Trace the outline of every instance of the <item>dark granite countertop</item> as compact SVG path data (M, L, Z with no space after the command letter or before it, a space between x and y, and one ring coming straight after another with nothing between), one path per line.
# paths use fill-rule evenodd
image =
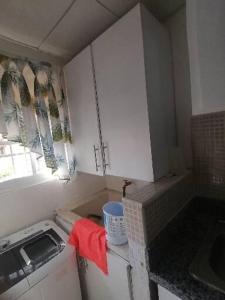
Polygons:
M225 219L225 202L221 203L220 201L201 198L195 198L172 220L150 245L149 255L150 279L167 289L175 295L183 300L225 300L225 295L206 285L193 278L189 272L189 267L200 248L208 232L216 218L221 218Z

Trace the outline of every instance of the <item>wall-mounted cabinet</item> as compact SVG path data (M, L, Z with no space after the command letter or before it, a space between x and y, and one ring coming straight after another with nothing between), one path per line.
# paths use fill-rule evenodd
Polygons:
M139 4L94 41L91 46L86 48L65 67L65 74L72 127L72 132L75 143L75 153L78 163L78 170L96 174L106 174L143 180L154 181L169 172L169 152L174 142L173 108L172 78L169 39L165 28L141 5Z
M90 46L89 46L73 59L70 63L65 66L64 71L66 84L66 88L69 104L71 127L74 143L74 153L78 163L77 167L79 171L95 174L102 175L103 173L101 153L101 143L100 139L97 109L96 104L96 94L94 82L94 75L93 71Z

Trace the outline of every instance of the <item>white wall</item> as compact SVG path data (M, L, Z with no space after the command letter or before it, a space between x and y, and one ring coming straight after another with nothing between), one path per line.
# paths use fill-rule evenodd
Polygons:
M192 112L191 101L190 69L189 60L187 39L186 22L186 11L185 6L175 14L168 19L165 24L169 31L171 40L173 63L174 87L175 93L176 115L177 137L177 143L183 154L187 168L192 166L191 134L191 124L190 124Z
M89 196L105 188L116 190L122 192L123 180L125 178L112 176L98 176L80 173L68 184L57 180L47 181L43 183L30 186L26 188L19 188L18 186L4 192L0 187L0 238L44 219L53 218L55 210L64 206L66 203L73 202L75 206L80 205L81 201L85 201L85 196ZM127 193L131 193L149 183L148 182L137 180L132 180L132 185L127 187Z
M187 20L188 40L191 70L192 109L192 115L220 111L225 110L225 0L187 0Z
M103 177L84 174L79 174L72 182L68 184L63 183L57 180L50 181L40 184L22 189L18 189L10 192L0 192L0 237L7 235L22 228L44 219L53 217L54 211L56 209L63 206L66 202L72 201L82 196L90 195L105 188L105 181Z

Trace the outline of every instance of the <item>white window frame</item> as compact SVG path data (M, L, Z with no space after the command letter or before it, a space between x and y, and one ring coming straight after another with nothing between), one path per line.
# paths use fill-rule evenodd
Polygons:
M28 156L29 156L31 161L32 171L33 174L30 176L37 174L36 162L35 161L36 159L30 150L28 153L25 148L27 147L23 147L23 152L19 153L13 153L12 146L13 144L17 144L12 142L6 141L0 141L0 146L6 146L8 145L10 150L10 154L0 154L0 158L9 157L11 158L14 172L15 174L15 164L14 157L23 155ZM1 183L1 179L0 181Z
M31 152L26 152L25 148L24 146L24 151L20 153L13 153L12 146L15 143L5 140L7 141L1 141L0 139L0 146L2 145L6 145L10 146L10 154L6 154L0 155L1 158L6 157L11 157L13 166L15 172L14 160L13 157L23 155L29 155L31 159L32 173L34 173L30 175L26 175L22 177L12 177L8 179L1 181L0 182L0 193L10 192L26 188L31 186L40 184L45 182L50 181L56 180L56 177L51 175L49 169L49 174L41 173L43 172L38 172L37 168L37 164L35 154Z

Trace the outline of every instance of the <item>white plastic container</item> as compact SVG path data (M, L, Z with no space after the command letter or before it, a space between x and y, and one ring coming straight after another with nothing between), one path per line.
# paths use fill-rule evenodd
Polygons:
M119 245L126 244L128 240L127 241L126 229L123 211L123 204L120 202L110 201L112 202L107 202L103 207L104 219L104 223L106 231L106 237L109 242L114 245Z

